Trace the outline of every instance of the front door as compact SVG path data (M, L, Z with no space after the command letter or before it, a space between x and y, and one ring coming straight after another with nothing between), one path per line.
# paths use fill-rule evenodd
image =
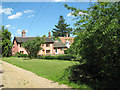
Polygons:
M59 49L55 48L55 54L58 54L58 50Z

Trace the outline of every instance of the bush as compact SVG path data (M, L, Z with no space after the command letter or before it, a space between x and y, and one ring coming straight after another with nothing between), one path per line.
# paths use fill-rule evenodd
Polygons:
M18 52L15 54L15 57L24 57L25 58L29 56L26 54L22 54Z
M40 56L39 54L38 58L41 59L55 59L64 60L68 60L75 59L77 57L74 55L64 54L66 55L52 55Z
M68 54L70 52L68 50L64 50L64 54Z
M120 41L120 17L117 15L120 15L120 11L118 11L118 8L120 8L120 2L115 2L117 3L101 3L93 4L93 6L89 8L88 13L89 11L89 17L85 18L81 17L84 19L79 22L84 21L88 23L82 25L84 26L79 26L85 29L83 30L81 30L79 34L78 32L77 35L74 40L74 42L71 46L72 52L74 52L75 55L78 55L78 59L79 57L81 62L81 60L85 60L86 62L84 66L78 67L76 66L73 70L71 74L72 81L74 81L78 80L79 83L79 81L82 83L86 83L90 82L89 85L90 86L96 88L108 88L113 87L111 88L116 88L120 87L119 83L120 83ZM88 76L86 75L88 74L90 75L87 75L92 77L89 79L85 78ZM106 14L107 18L104 17L104 12L108 12ZM82 72L83 75L82 76L86 79L82 80L84 78L80 78ZM76 23L76 25L80 25L82 23ZM113 9L112 13L111 10L111 9ZM86 82L84 81L89 80ZM76 79L73 78L75 77ZM104 10L103 8L104 6ZM92 13L91 11L92 9Z

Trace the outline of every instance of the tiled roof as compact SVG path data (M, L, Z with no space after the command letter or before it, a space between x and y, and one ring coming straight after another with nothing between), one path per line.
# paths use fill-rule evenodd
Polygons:
M63 44L65 44L67 40L68 40L71 45L74 41L74 37L59 37Z
M55 41L53 45L53 47L67 47L61 42L57 42Z
M15 37L16 41L19 43L26 42L27 40L35 38L36 37ZM45 37L45 42L55 42L51 39L53 38Z
M55 42L51 39L53 38L47 37L45 37L45 42Z

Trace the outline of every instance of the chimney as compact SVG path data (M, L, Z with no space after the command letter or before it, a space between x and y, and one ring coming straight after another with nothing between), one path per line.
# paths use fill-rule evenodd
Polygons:
M66 33L66 37L68 37L68 33Z
M50 30L48 34L50 35L47 37L51 37L51 35Z
M24 29L22 32L22 37L27 37L25 35L26 33Z

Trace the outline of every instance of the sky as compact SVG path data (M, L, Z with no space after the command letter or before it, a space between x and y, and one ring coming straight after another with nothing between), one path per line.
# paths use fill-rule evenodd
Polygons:
M63 15L64 19L65 19L66 23L70 24L70 27L74 27L74 21L71 19L75 18L70 14L72 12L63 6L66 4L71 7L75 7L80 9L85 10L89 7L90 3L91 2L60 2L60 0L57 0L53 2L2 2L2 6L0 6L0 13L2 16L2 25L4 25L11 33L12 39L13 41L14 36L20 37L21 35L22 30L26 30L26 36L29 37L34 37L38 36L42 37L44 35L48 36L48 32L50 31L52 35L52 31L55 25L57 25L57 24L59 20L59 16L62 15Z

